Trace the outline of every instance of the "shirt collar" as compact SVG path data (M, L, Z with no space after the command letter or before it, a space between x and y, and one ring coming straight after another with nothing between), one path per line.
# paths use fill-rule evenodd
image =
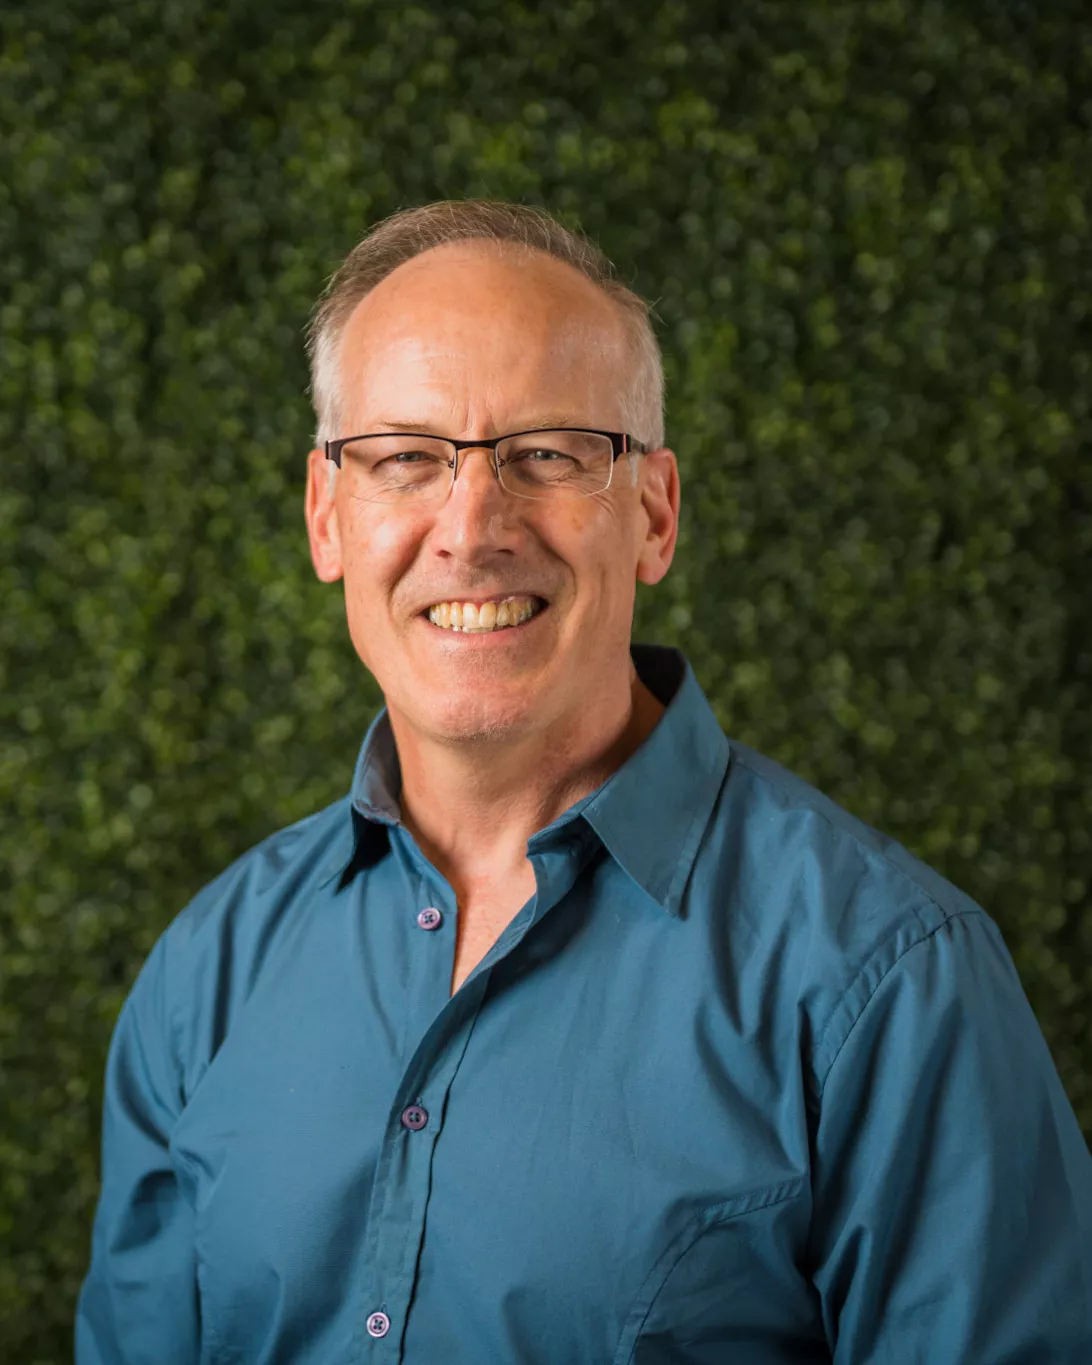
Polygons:
M388 847L390 826L400 823L400 797L401 779L396 747L386 708L382 708L374 719L367 732L356 762L348 800L351 826L338 836L319 884L324 886L340 873L340 884L344 885L356 866L368 866L377 860Z
M665 912L676 916L707 824L728 767L731 748L685 657L675 649L634 643L631 652L639 677L667 708L655 728L638 750L598 789L528 841L531 853L556 837L559 829L581 815L619 865ZM401 778L395 741L385 708L371 724L356 763L350 794L354 837L351 857L343 850L328 872L346 874L354 863L370 864L387 848L389 827L400 823Z
M686 659L678 650L635 643L630 649L639 677L667 708L649 738L592 796L581 813L617 862L667 913L677 917L702 838L729 765L730 746Z
M400 823L401 817L400 797L401 789L401 772L394 737L387 710L383 708L370 726L356 763L351 790L352 808L368 821L388 826Z

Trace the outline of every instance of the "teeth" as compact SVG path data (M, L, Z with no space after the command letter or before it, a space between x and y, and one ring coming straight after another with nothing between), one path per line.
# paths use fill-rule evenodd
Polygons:
M517 626L536 614L534 599L526 597L508 599L499 603L491 602L483 603L480 607L473 603L444 602L436 604L429 608L428 615L432 623L443 628L470 633L484 633L503 628Z

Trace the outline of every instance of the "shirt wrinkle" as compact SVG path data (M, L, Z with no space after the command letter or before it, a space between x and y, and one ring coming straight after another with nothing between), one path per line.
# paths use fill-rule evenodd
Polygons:
M756 1365L871 1365L875 1360L1080 1365L1092 1358L1092 1160L996 924L950 882L783 768L726 736L680 653L635 644L634 665L666 709L644 744L602 785L527 842L537 889L456 993L450 994L459 905L399 819L400 770L385 712L368 728L346 797L254 847L199 893L165 931L138 977L114 1030L104 1092L102 1179L91 1261L77 1316L75 1365L469 1365L527 1359L538 1365L600 1365L609 1360L701 1365L743 1354ZM868 1008L898 965L908 983L882 1008ZM910 955L958 919L941 952Z

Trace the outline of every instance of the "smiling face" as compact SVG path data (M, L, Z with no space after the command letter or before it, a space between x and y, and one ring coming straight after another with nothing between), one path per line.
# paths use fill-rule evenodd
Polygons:
M376 503L354 496L354 477L348 465L330 486L322 450L310 454L307 508L313 563L324 582L344 578L348 623L355 649L384 692L396 733L451 743L513 737L584 734L629 701L629 643L636 581L659 582L672 558L677 526L678 486L673 455L664 449L636 458L636 483L627 456L620 456L608 491L574 500L546 501L511 496L498 485L488 450L463 451L457 478L446 499L434 505ZM341 437L401 429L469 441L552 425L626 432L632 349L619 308L577 270L544 254L464 241L429 250L397 268L357 305L344 330L341 349ZM519 623L489 632L444 629L445 604L495 605L520 598Z

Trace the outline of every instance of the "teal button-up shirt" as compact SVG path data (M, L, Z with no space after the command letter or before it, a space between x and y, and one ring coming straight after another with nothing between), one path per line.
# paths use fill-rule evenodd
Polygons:
M538 889L462 987L450 996L458 903L399 821L397 758L385 715L368 732L348 798L264 841L201 892L158 941L121 1013L107 1066L101 1197L77 1325L78 1365L788 1365L1088 1365L1092 1360L1092 1160L997 926L944 878L775 763L725 737L681 655L636 645L639 673L669 707L651 737L605 784L528 842Z

